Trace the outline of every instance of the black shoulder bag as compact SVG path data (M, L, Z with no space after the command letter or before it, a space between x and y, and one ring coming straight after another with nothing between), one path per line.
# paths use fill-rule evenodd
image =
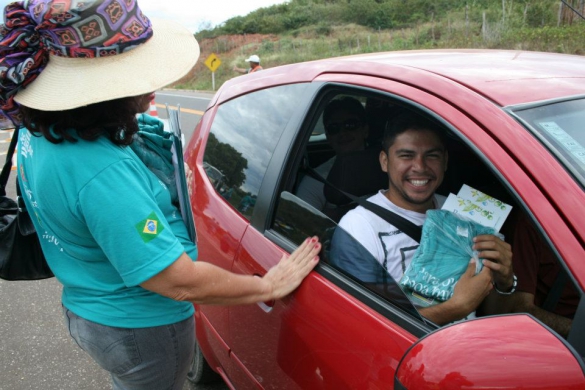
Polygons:
M12 166L12 157L16 148L18 136L18 129L15 129L8 151L5 164L0 175L0 278L6 280L35 280L49 278L54 276L47 264L40 245L39 239L21 196L18 181L16 181L17 197L16 201L6 196L6 187Z

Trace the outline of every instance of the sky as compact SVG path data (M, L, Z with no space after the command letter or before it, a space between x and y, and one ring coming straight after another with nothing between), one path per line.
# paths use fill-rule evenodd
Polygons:
M218 25L235 16L244 16L256 9L273 5L287 2L287 0L138 0L138 3L144 14L150 18L172 19L187 27L190 31L195 32L199 30L203 27L213 27ZM13 1L10 0L0 0L0 5L3 11L5 5Z
M150 17L154 17L172 19L182 24L193 32L199 30L201 26L210 23L212 27L218 25L235 16L244 16L257 9L287 2L283 0L176 0L138 0L138 3L145 14Z

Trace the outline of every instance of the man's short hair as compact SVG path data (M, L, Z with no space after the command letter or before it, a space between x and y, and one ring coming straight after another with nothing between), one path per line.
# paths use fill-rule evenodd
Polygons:
M361 102L353 97L346 96L344 97L332 100L328 103L324 110L323 117L323 123L328 124L334 114L341 111L353 114L363 123L366 124L366 114L365 109Z
M443 146L446 147L445 136L445 129L435 122L421 115L408 111L400 114L393 119L387 122L382 141L382 147L384 152L387 152L394 143L397 137L401 134L409 130L426 130L436 134Z

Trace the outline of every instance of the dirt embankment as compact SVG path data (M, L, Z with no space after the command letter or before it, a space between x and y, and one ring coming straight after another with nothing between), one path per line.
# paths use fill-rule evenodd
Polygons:
M214 53L219 57L222 62L222 66L230 68L234 65L234 60L240 68L247 66L244 60L249 56L256 53L262 42L279 40L276 35L258 34L245 34L243 35L225 35L214 38L199 40L200 49L201 53L198 61L194 68L183 78L175 84L181 84L193 79L195 75L206 69L204 62L210 54Z

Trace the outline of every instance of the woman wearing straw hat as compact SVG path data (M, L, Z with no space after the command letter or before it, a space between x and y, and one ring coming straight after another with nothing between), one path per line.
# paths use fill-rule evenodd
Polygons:
M98 364L111 373L114 389L181 389L187 374L194 349L193 302L205 304L246 304L277 299L291 293L315 266L320 245L316 238L308 239L291 256L286 256L262 278L233 274L204 262L194 262L198 249L188 238L186 228L165 187L128 146L138 130L135 115L147 109L154 91L181 78L191 70L199 55L199 47L192 34L171 22L152 23L140 10L135 0L72 1L32 0L8 5L5 10L5 25L0 26L0 111L22 127L19 137L18 180L28 209L34 211L34 220L48 264L63 287L62 301L68 328L73 338Z

